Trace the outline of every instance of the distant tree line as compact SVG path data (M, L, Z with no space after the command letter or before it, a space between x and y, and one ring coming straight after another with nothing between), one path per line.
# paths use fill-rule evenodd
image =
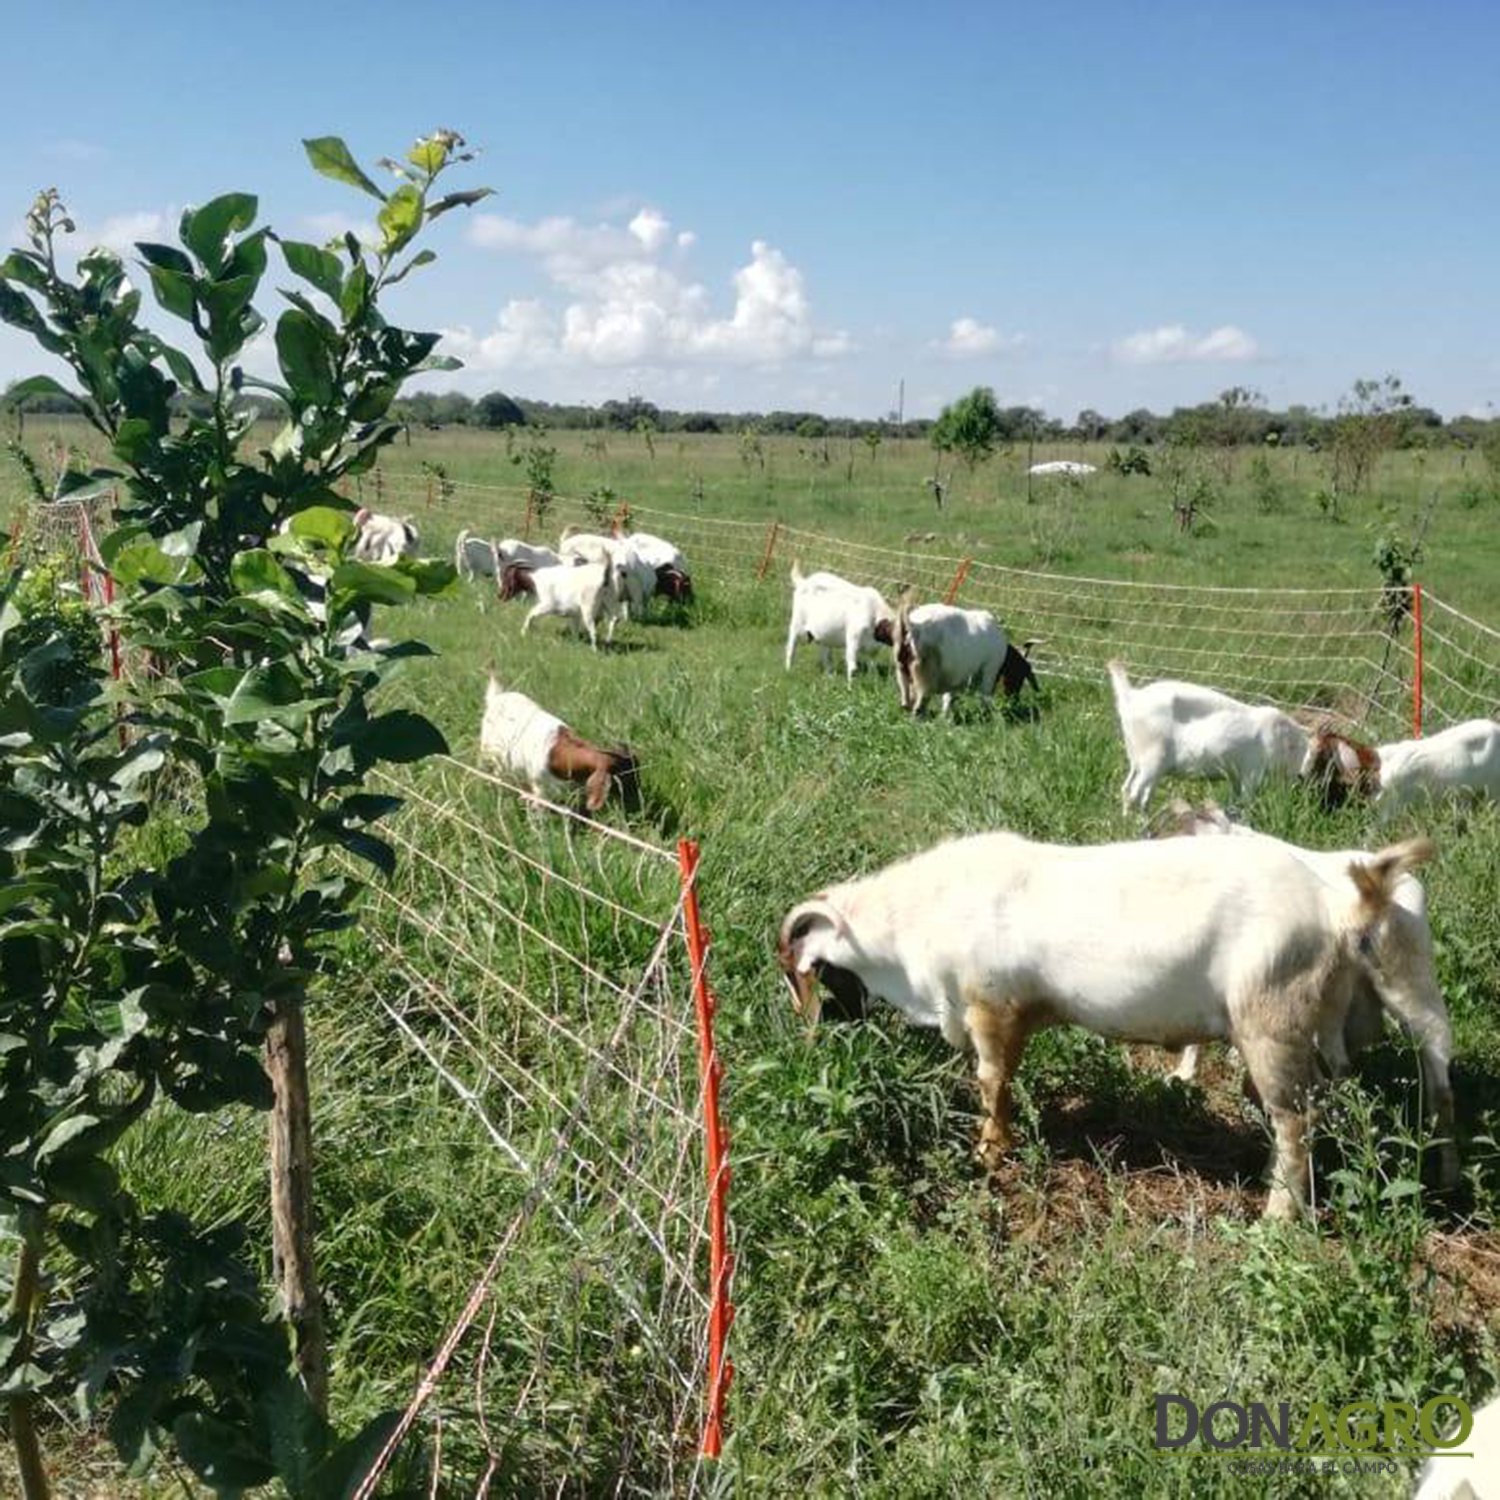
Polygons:
M1340 424L1372 407L1388 427L1383 447L1409 448L1448 444L1474 446L1500 430L1500 420L1464 416L1446 420L1436 411L1413 400L1391 376L1382 381L1363 381L1331 412L1299 404L1273 410L1256 391L1233 386L1214 399L1160 414L1141 407L1114 418L1086 408L1069 424L1033 406L987 404L994 415L988 431L993 446L1065 441L1108 442L1146 448L1186 440L1219 446L1244 445L1326 446L1337 436ZM527 425L558 429L628 432L793 435L804 438L930 437L943 419L898 419L894 411L879 419L832 417L806 410L743 412L667 409L636 395L595 405L552 403L493 391L475 398L461 392L421 392L401 398L392 407L393 416L415 427L469 426L483 429ZM74 409L61 395L27 396L20 406L27 414L65 414ZM273 399L246 395L271 418L280 413ZM194 410L194 398L177 398L184 411Z

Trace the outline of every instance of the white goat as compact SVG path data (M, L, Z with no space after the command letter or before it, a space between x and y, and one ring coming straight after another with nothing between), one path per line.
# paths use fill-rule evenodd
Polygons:
M582 532L565 532L560 542L559 551L563 563L601 565L608 559L616 573L617 617L641 619L656 585L656 570L637 554L629 538L623 539Z
M1243 795L1252 793L1269 770L1299 775L1309 762L1309 733L1275 707L1245 704L1211 688L1165 679L1133 688L1122 663L1114 661L1108 664L1120 726L1130 768L1122 788L1122 807L1128 813L1133 806L1144 811L1159 777L1168 772L1231 777Z
M513 538L506 538L495 545L502 568L510 563L531 569L559 565L564 561L559 554L551 548L532 544Z
M843 645L847 678L851 683L861 654L892 644L894 613L876 589L857 585L829 572L817 572L804 576L795 561L790 572L793 589L791 616L785 651L785 667L789 671L798 641L815 642L819 647L821 665L825 671L831 666L831 647Z
M1375 804L1380 817L1388 817L1417 799L1462 791L1478 793L1500 801L1500 725L1491 719L1471 719L1423 738L1378 746L1379 788Z
M591 645L597 651L597 627L604 619L609 621L608 639L612 641L617 615L617 596L613 565L608 560L602 564L561 565L536 569L530 574L536 601L523 622L522 635L526 634L535 618L553 615L575 619L588 637Z
M526 780L535 795L555 801L570 787L582 785L587 811L596 812L603 806L611 789L617 787L627 809L638 807L640 799L636 762L628 751L604 749L580 738L561 720L521 692L503 690L492 674L488 679L479 746L481 754L499 760L509 771Z
M502 564L498 549L493 541L473 535L465 527L456 538L454 558L455 568L461 578L471 581L479 577L499 578Z
M1432 854L1425 839L1393 847L1349 868L1343 885L1333 886L1272 840L1245 840L1230 859L1215 840L1185 839L1079 847L1037 844L1006 832L953 840L869 876L840 884L793 908L780 928L779 961L800 1013L816 1018L818 978L842 1001L874 995L898 1007L914 1023L939 1027L951 1045L974 1044L984 1110L979 1155L991 1167L1011 1142L1009 1089L1030 1032L1067 1021L1111 1038L1179 1047L1193 1041L1228 1039L1239 1049L1275 1128L1275 1149L1268 1217L1293 1217L1308 1198L1309 1170L1306 1136L1320 1057L1337 1069L1344 1063L1343 1032L1361 944L1386 941L1393 886L1404 870Z
M380 566L391 566L403 557L415 557L419 549L419 530L409 516L400 518L374 513L362 507L354 514L354 524L358 533L353 554L354 560Z
M1343 1040L1350 1057L1379 1041L1387 1013L1419 1046L1426 1106L1440 1136L1440 1180L1445 1189L1457 1184L1459 1166L1453 1134L1453 1103L1450 1076L1452 1037L1450 1020L1436 975L1425 890L1416 876L1404 872L1391 886L1391 906L1387 925L1360 954L1361 971L1353 987ZM1306 849L1258 832L1231 820L1215 803L1195 810L1180 802L1174 806L1172 832L1185 835L1225 835L1271 843L1291 854L1328 885L1341 889L1353 864L1367 865L1376 857L1364 850L1326 851ZM1196 1076L1200 1047L1193 1043L1186 1048L1173 1075L1187 1082Z
M941 694L943 715L949 714L953 692L968 686L974 686L986 701L991 701L1011 646L994 615L987 611L964 609L944 604L930 604L912 608L904 599L897 611L893 644L901 706L919 715L930 697Z
M616 529L616 539L629 541L640 558L653 569L670 568L686 574L688 570L683 553L672 543L656 536L641 532L624 533Z
M1436 1456L1430 1457L1420 1470L1413 1500L1500 1500L1500 1397L1495 1397L1473 1413L1472 1427L1459 1446L1464 1456L1447 1457L1439 1464Z

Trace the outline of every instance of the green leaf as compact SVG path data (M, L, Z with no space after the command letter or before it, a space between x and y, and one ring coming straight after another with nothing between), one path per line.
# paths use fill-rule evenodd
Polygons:
M431 263L437 259L436 254L429 249L423 249L415 254L410 261L398 271L387 278L386 285L390 286L398 283L414 270Z
M431 220L457 207L470 206L494 194L494 189L486 187L450 193L437 200L427 208L427 218Z
M297 512L291 519L289 529L292 536L335 549L341 549L353 536L354 528L351 516L345 512L326 506L314 506Z
M411 184L403 184L394 190L387 199L378 216L378 224L381 230L383 247L387 255L393 255L406 245L421 226L423 214L423 194Z
M73 1141L85 1135L101 1123L99 1116L81 1113L65 1118L46 1135L35 1154L35 1161L39 1165Z
M196 303L194 278L187 273L156 265L148 265L147 269L157 301L167 312L185 320L192 321Z
M412 373L435 370L448 371L463 368L463 361L453 356L443 355L429 355L416 366Z
M396 1429L403 1415L398 1409L380 1413L365 1424L355 1436L335 1448L317 1472L313 1493L328 1500L349 1500L357 1492L364 1477Z
M288 384L301 404L329 406L334 398L334 367L325 330L313 316L300 309L292 308L283 313L277 323L275 337L279 366Z
M440 171L447 162L449 149L440 138L427 138L418 141L407 154L407 161L430 177Z
M254 194L231 193L219 196L197 210L185 210L178 229L181 240L211 272L218 273L225 267L227 243L230 234L250 228L258 211L258 202Z
M389 878L395 874L396 858L392 845L363 829L346 828L328 830L328 837L355 856L368 862Z
M310 243L282 240L281 249L291 271L337 303L343 290L343 269L339 256Z
M449 753L446 741L436 726L421 715L405 710L394 710L360 724L349 737L357 752L369 763L380 760L396 763L411 763L433 755Z
M303 728L312 705L305 697L304 684L282 663L267 665L246 670L224 708L224 722L226 726L267 721L279 724L296 732Z
M264 549L254 549L236 554L231 563L230 576L234 588L242 594L251 595L270 593L301 608L303 601L293 579L270 552Z
M176 247L158 244L141 242L136 244L135 248L148 267L158 267L190 277L193 275L194 267L189 257Z
M414 579L417 595L425 597L457 593L457 573L452 563L436 559L402 558L395 566L398 571Z
M352 603L363 601L400 605L408 602L417 592L417 582L407 571L394 567L379 567L362 562L346 561L334 570L330 583L330 593L344 597L344 604L331 606L331 617L341 617Z
M193 1472L220 1495L231 1495L272 1481L276 1471L268 1458L253 1442L248 1432L201 1412L189 1412L178 1417L171 1426L178 1454Z
M302 140L310 163L322 175L358 188L384 203L385 196L358 166L344 141L336 135Z

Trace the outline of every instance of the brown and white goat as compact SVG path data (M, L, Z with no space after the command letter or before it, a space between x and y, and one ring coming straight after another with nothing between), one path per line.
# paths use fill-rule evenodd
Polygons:
M1178 1047L1196 1041L1229 1040L1239 1049L1273 1124L1276 1139L1268 1217L1293 1217L1309 1199L1310 1168L1306 1136L1323 1067L1341 1070L1347 1014L1364 947L1400 946L1404 936L1391 921L1393 890L1405 870L1431 856L1431 843L1419 839L1350 863L1338 882L1322 879L1293 851L1270 839L1244 839L1231 853L1212 839L1180 839L1079 847L1035 843L1008 832L952 840L871 875L839 884L792 908L780 928L778 960L799 1012L815 1020L819 979L845 1000L870 995L897 1006L915 1024L939 1027L952 1046L974 1045L984 1110L979 1156L989 1166L1011 1145L1010 1088L1029 1035L1045 1027L1070 1022L1110 1038Z
M1379 792L1381 783L1381 758L1378 749L1325 727L1312 733L1302 774L1316 789L1325 808L1335 810L1354 798L1362 800L1372 798Z
M516 563L502 563L498 587L499 597L504 602L526 595L534 597L536 592L532 568Z
M1425 1096L1430 1118L1440 1137L1440 1182L1446 1189L1457 1182L1459 1166L1453 1135L1453 1103L1450 1076L1452 1049L1451 1025L1437 977L1424 888L1415 876L1405 872L1392 884L1389 918L1369 944L1361 946L1343 1034L1344 1052L1351 1058L1380 1040L1387 1014L1418 1044ZM1158 819L1156 837L1226 835L1274 844L1295 856L1324 881L1338 886L1352 871L1352 866L1370 863L1376 856L1362 850L1318 851L1276 840L1233 821L1212 800L1196 808L1176 798L1165 823ZM1186 1047L1173 1076L1189 1082L1196 1076L1200 1048L1195 1044Z
M582 786L586 810L598 813L615 787L627 812L640 807L639 775L634 757L624 749L608 750L585 740L523 693L504 690L492 674L488 680L480 737L480 754L494 758L528 783L534 795L556 801L561 794Z

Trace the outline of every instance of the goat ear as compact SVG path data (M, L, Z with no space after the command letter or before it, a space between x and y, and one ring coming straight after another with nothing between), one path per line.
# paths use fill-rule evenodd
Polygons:
M1359 892L1362 905L1370 916L1379 917L1390 904L1395 882L1411 869L1432 859L1436 852L1435 842L1424 836L1384 848L1365 861L1351 861L1346 871Z
M586 809L591 813L597 813L603 806L608 797L613 778L610 770L606 767L601 767L590 774L585 784L586 791L585 800Z
M852 933L844 916L823 897L815 897L800 904L789 913L782 926L780 946L784 955L792 954L795 945L800 944L814 928L820 925L828 926L838 935L847 940L852 939Z

